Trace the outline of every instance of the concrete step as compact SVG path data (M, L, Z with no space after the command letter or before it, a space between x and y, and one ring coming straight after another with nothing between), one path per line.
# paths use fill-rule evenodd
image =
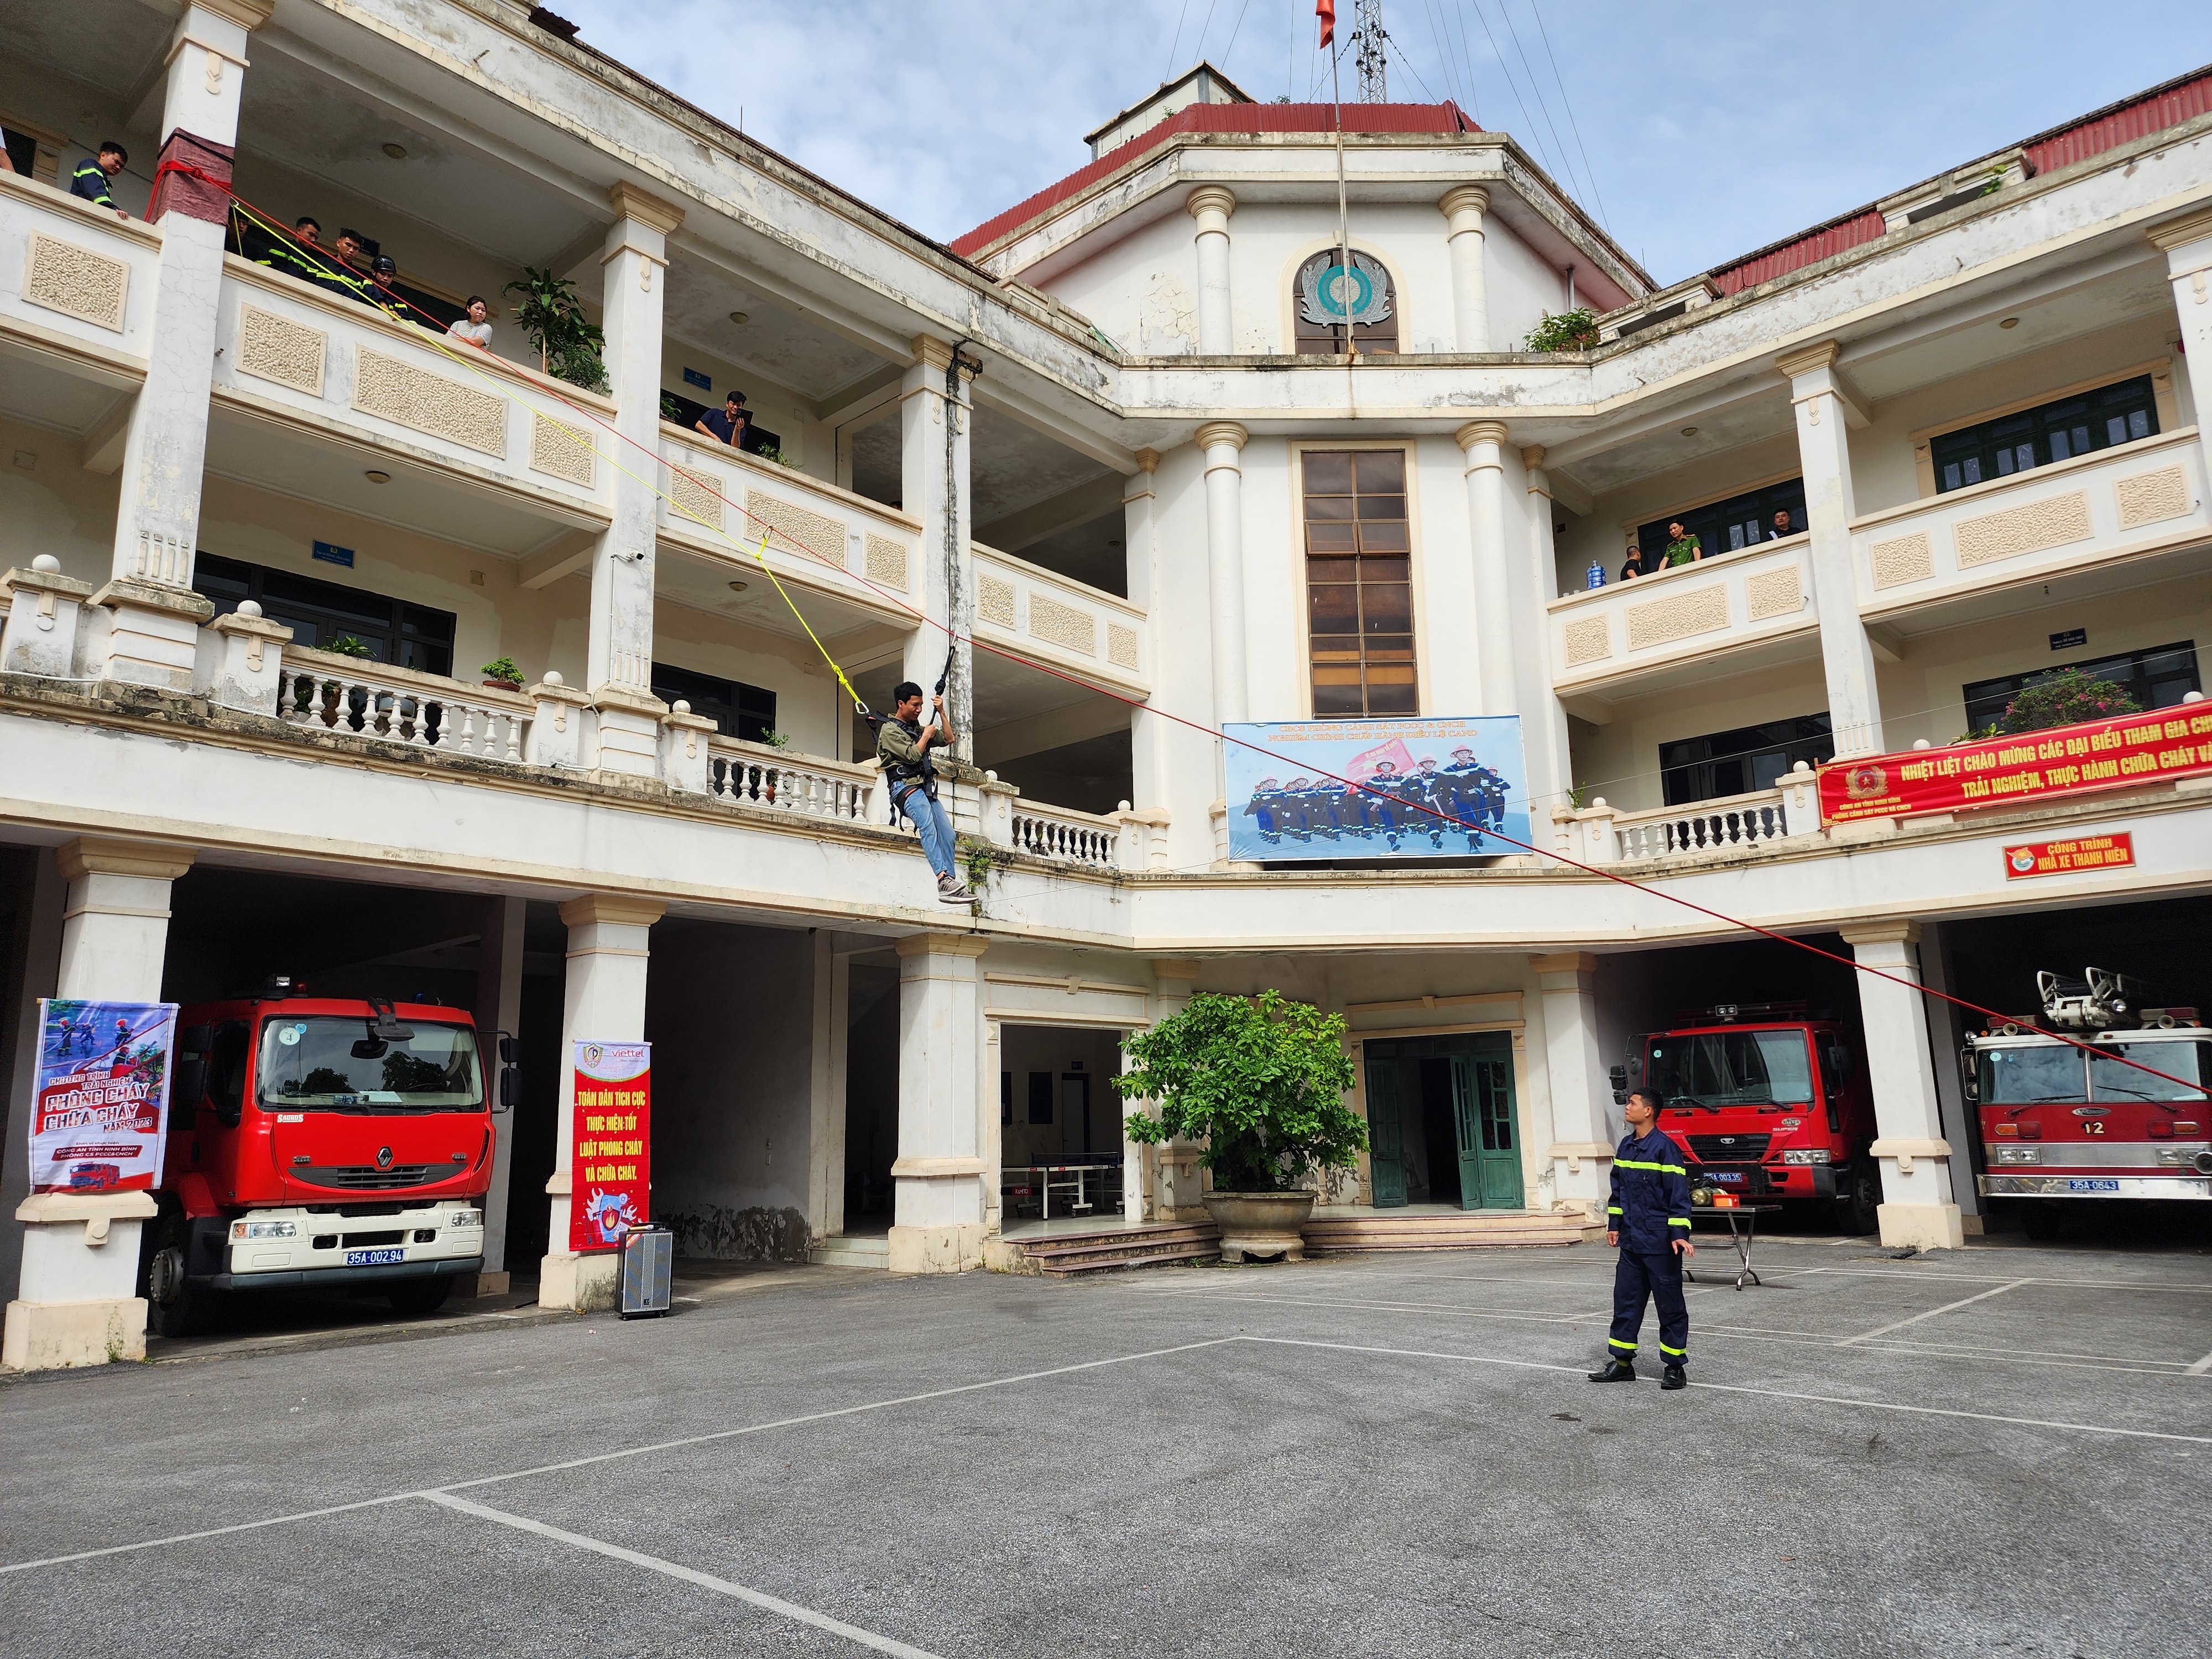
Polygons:
M1579 1214L1468 1212L1459 1214L1396 1216L1386 1214L1314 1218L1305 1225L1304 1235L1309 1249L1320 1252L1447 1249L1504 1247L1561 1246L1581 1243L1584 1223Z
M1214 1260L1218 1256L1218 1231L1210 1222L1159 1227L1103 1231L1097 1233L1065 1234L1008 1241L1011 1270L1059 1277L1135 1267Z
M889 1247L887 1237L876 1235L851 1237L834 1236L824 1238L809 1250L808 1261L814 1265L869 1268L886 1271L888 1267Z

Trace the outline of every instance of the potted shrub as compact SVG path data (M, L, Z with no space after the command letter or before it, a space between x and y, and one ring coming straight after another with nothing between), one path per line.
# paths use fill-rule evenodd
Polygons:
M588 322L573 281L526 265L524 278L507 284L501 292L517 296L514 319L541 354L541 373L603 394L611 389L603 359L605 343L602 328Z
M523 673L510 656L501 656L483 665L480 671L484 687L520 691L526 681Z
M1344 1102L1355 1074L1344 1045L1345 1019L1267 990L1255 999L1212 994L1195 995L1185 1010L1123 1042L1133 1067L1112 1080L1121 1097L1157 1100L1159 1116L1134 1115L1125 1123L1130 1139L1151 1144L1182 1138L1206 1143L1199 1162L1212 1172L1214 1188L1202 1200L1221 1233L1222 1258L1234 1263L1251 1255L1303 1256L1302 1229L1319 1194L1305 1182L1352 1167L1366 1142L1365 1126Z

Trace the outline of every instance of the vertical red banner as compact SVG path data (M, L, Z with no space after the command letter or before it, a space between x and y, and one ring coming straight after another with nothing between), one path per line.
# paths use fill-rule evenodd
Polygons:
M580 1252L618 1249L630 1230L646 1225L650 1218L650 1043L579 1041L574 1043L571 1188L569 1249Z

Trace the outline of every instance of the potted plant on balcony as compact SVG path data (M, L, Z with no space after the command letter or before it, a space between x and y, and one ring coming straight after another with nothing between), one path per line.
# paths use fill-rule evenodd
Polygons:
M483 665L480 671L485 688L500 689L519 692L524 688L525 679L523 673L510 656L501 656Z
M1207 993L1194 996L1187 1008L1123 1042L1133 1067L1112 1080L1121 1097L1157 1100L1159 1115L1133 1115L1125 1123L1130 1139L1153 1145L1176 1138L1205 1142L1199 1162L1213 1174L1213 1188L1202 1200L1220 1232L1223 1260L1237 1263L1249 1255L1303 1256L1302 1229L1319 1194L1306 1182L1352 1167L1366 1142L1365 1126L1344 1102L1355 1074L1344 1045L1345 1019L1267 990L1255 999Z
M610 389L603 359L605 338L602 328L587 321L574 283L552 272L526 266L524 279L507 283L501 292L518 296L514 319L541 353L541 372L602 394Z
M1525 337L1524 347L1528 351L1541 353L1576 352L1593 350L1598 343L1599 329L1595 316L1587 308L1578 308L1561 313L1545 315L1538 325Z

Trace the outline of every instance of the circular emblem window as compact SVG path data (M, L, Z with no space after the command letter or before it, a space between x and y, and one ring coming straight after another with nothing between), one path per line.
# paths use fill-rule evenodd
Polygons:
M1350 322L1368 326L1388 320L1393 314L1389 275L1380 263L1364 252L1352 252L1349 277L1339 255L1333 252L1310 259L1300 272L1298 281L1301 314L1307 323L1321 325L1340 325L1346 321L1348 303Z

